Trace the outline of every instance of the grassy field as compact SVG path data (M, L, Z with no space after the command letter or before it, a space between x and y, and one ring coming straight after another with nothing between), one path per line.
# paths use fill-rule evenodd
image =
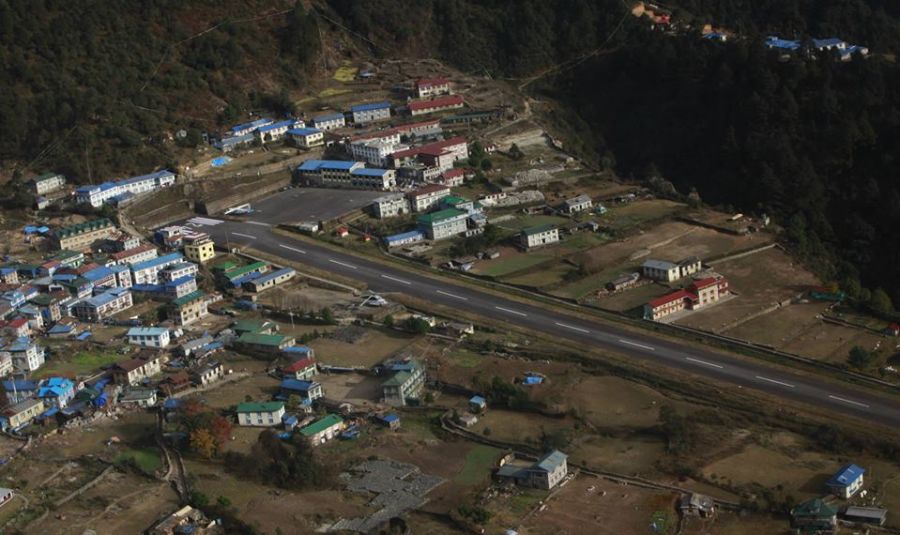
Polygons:
M88 375L99 370L103 366L110 365L126 357L111 351L94 350L90 351L80 351L70 358L66 358L58 349L53 357L35 374L35 378L43 378L53 376L81 376Z
M115 462L122 462L131 459L140 470L149 475L153 475L162 465L159 453L156 449L146 448L130 449L121 453L116 457Z
M553 259L555 255L545 249L543 252L537 252L525 253L512 250L502 254L500 258L479 263L476 266L473 270L474 273L494 277L501 277L527 269L549 261Z
M346 94L351 93L351 89L337 88L326 88L319 93L318 98L325 98L343 95Z
M415 337L402 333L370 329L363 339L353 344L334 339L324 338L317 339L309 344L314 348L318 360L326 364L342 366L360 366L371 367L408 346L415 341Z
M473 486L485 481L490 477L491 469L494 465L502 452L498 449L490 446L482 445L475 445L466 454L464 467L454 480L456 483L467 486Z
M484 433L485 429L489 429L489 436L498 440L525 443L538 444L543 433L550 434L571 427L572 422L564 418L553 418L500 409L492 409L479 418L478 423L470 429L477 433Z
M651 200L642 200L623 205L608 205L608 211L602 218L603 224L617 230L622 230L656 220L671 216L685 209L686 205L673 201L655 199Z
M338 68L333 76L334 80L341 82L351 82L355 79L358 69L348 64L345 64Z
M534 271L527 271L521 274L517 274L511 277L504 278L504 282L537 288L542 288L559 283L575 268L562 262L557 262L546 266L542 266Z
M517 232L530 227L547 224L560 225L567 223L569 220L563 217L543 215L522 215L510 220L504 221L497 226L512 231Z
M714 462L703 468L702 472L707 479L725 481L730 485L739 486L757 484L770 488L781 486L798 498L805 499L821 495L826 481L841 465L838 461L818 453L803 451L784 452L777 448L769 448L751 443L739 452ZM763 471L759 467L767 467Z

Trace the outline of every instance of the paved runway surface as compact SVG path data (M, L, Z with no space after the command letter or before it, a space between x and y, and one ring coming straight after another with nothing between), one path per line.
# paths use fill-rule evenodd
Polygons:
M530 305L502 298L471 287L459 285L448 279L437 280L320 246L274 234L268 222L250 220L243 222L228 221L202 227L220 244L228 239L232 245L247 245L264 252L367 283L370 289L377 292L399 292L440 304L508 322L526 328L606 349L657 364L662 368L674 368L713 379L724 389L748 388L892 427L900 425L900 402L781 370L761 362L752 362L707 349L695 348L675 341L659 339L648 333L626 331L612 324L603 324L544 309L538 304Z

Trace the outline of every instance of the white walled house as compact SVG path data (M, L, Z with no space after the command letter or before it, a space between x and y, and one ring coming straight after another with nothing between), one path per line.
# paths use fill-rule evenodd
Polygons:
M287 131L287 133L291 139L298 147L309 148L324 144L324 131L317 128L294 128Z
M525 249L529 249L559 242L559 235L558 228L550 224L545 224L523 229L520 234L520 238L521 244Z
M238 424L242 426L267 427L273 427L281 424L285 411L284 403L279 401L274 401L270 402L261 402L257 403L251 402L240 403L237 407Z

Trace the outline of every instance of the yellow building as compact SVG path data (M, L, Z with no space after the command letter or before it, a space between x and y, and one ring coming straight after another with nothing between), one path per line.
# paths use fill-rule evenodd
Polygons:
M189 260L200 263L204 263L214 258L215 254L214 248L215 244L210 238L207 237L200 240L196 240L190 243L185 243L184 250L185 257Z

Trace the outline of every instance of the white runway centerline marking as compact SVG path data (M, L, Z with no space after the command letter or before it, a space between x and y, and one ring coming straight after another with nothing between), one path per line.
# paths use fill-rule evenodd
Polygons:
M302 254L307 254L305 250L300 249L292 247L287 245L281 244L279 244L279 247L296 252Z
M518 315L523 317L527 317L527 314L514 310L501 307L497 306L494 308L511 314Z
M651 351L655 351L654 347L638 343L623 339L619 339L618 342L636 347L647 350Z
M272 225L268 223L261 222L255 221L246 221L247 224L257 225L258 226L271 227Z
M690 357L686 357L686 360L695 363L708 366L717 368L722 369L724 366L710 362Z
M412 283L409 281L382 274L381 277L390 280L407 285L409 285Z
M450 297L461 300L467 301L469 299L468 298L450 293L440 290L436 290L436 293Z
M829 395L829 398L849 404L859 406L865 408L871 407L867 404L852 400L832 395Z
M590 333L590 331L586 329L566 324L557 322L555 324L558 326L579 332L586 333Z
M757 379L775 384L783 386L790 388L795 388L795 385L761 376L756 376Z
M243 237L251 239L257 239L257 237L252 235L245 234L234 232L233 232L230 234L237 236Z
M357 266L339 261L334 259L329 259L330 262L346 267L352 269L357 269Z

